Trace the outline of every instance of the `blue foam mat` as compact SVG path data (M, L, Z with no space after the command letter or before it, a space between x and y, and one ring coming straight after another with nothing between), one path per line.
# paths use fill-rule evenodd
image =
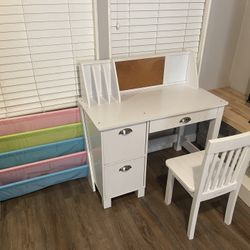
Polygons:
M3 201L29 193L45 188L49 186L67 181L83 177L86 177L88 174L88 165L84 165L84 166L77 167L70 169L54 173L41 176L21 181L9 184L2 186L0 186L0 201Z
M29 163L43 160L57 157L82 151L85 149L85 141L82 136L77 138L71 139L49 144L27 148L22 149L0 154L0 169L3 169L11 167L25 164Z

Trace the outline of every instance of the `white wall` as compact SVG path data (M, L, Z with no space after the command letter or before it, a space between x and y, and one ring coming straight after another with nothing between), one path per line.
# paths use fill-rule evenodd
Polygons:
M250 92L250 0L247 0L247 6L246 6L243 20L240 34L238 42L237 47L232 66L230 77L230 86L244 94L249 94Z
M207 89L217 88L229 85L229 77L235 52L237 45L237 41L239 36L244 10L246 4L246 0L212 0L211 12L208 27L207 36L204 50L204 54L201 67L200 80L200 87Z

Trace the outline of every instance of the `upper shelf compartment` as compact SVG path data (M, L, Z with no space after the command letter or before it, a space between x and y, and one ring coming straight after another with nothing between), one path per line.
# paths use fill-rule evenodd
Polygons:
M192 87L198 88L198 82L196 61L194 53L190 52L178 52L176 53L172 53L161 55L148 55L137 57L132 57L120 59L115 60L116 69L120 91L142 90L143 89L156 86L178 84L186 84Z
M198 88L198 86L199 88L197 67L196 58L195 54L192 52L180 52L176 53L173 53L166 55L165 59L164 78L164 85L181 84L185 84L191 87Z
M116 102L120 102L120 94L116 72L115 65L113 61L107 60L102 60L100 61L88 62L84 62L80 63L80 86L81 96L84 102L90 107L98 104L102 104Z
M84 62L80 64L80 70L81 96L84 102L90 107L95 105L116 102L121 102L120 93L124 93L128 91L140 91L158 86L166 86L176 84L185 84L191 87L198 88L199 84L198 83L197 69L195 57L192 52L180 52L164 55L155 55L151 56L147 55L138 57L131 57L124 59L118 59L114 61L110 60L102 60L89 63Z

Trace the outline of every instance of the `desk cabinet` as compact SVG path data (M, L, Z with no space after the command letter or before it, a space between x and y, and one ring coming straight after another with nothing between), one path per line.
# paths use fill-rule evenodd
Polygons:
M146 172L147 150L147 124L146 122L139 124L103 131L98 131L97 129L85 113L84 117L85 121L85 129L88 135L88 142L89 160L93 167L93 174L95 178L95 184L102 198L103 206L105 208L111 207L111 199L118 196L131 192L136 191L138 197L144 196Z

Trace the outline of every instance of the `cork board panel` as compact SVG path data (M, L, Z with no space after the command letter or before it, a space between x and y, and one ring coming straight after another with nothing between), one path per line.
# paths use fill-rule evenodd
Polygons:
M164 67L165 61L165 57L158 57L154 58L149 58L133 60L115 62L119 86L120 90L126 90L145 87L160 85L163 83Z

